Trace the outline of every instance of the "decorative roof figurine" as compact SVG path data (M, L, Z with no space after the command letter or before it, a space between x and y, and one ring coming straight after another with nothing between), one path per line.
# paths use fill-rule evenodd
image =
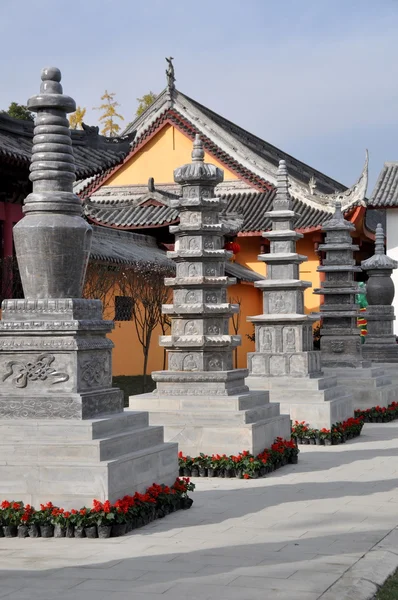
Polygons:
M168 66L166 70L167 83L168 89L170 93L175 90L175 80L176 82L175 75L174 66L172 62L175 59L172 57L167 58L166 56L166 60L168 64Z
M393 270L398 267L398 263L386 255L384 249L384 234L382 225L378 224L376 229L375 242L375 255L361 263L361 267L369 276L366 287L368 305L366 313L368 332L362 351L364 358L377 362L398 362L398 345L393 330L395 317L392 303L395 295L394 284L391 277Z

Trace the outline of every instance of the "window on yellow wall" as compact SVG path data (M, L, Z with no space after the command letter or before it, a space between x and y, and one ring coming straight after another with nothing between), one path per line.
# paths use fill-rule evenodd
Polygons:
M130 321L132 317L133 299L127 296L115 296L115 312L114 321Z

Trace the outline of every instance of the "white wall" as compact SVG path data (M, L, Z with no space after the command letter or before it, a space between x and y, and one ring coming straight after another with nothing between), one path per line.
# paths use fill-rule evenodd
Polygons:
M398 208L393 209L387 209L386 212L387 217L386 222L386 243L387 255L398 261ZM392 278L395 288L395 295L393 303L396 319L394 322L394 331L395 335L398 335L398 269L394 269L392 274Z

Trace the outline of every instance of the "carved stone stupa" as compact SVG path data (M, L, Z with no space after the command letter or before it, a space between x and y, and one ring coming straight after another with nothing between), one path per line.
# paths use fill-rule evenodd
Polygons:
M385 255L384 247L384 234L382 225L378 224L376 230L375 254L361 263L362 269L367 272L369 278L366 286L368 306L366 312L368 334L362 347L363 358L379 363L398 362L398 346L393 330L395 317L392 303L395 291L391 275L394 269L398 268L398 262Z
M60 71L55 68L43 69L40 94L28 100L28 108L36 113L30 180L34 190L26 199L24 207L25 217L14 227L15 245L25 298L3 301L0 328L0 496L20 499L35 505L50 500L66 507L91 503L93 498L116 500L125 494L144 489L154 481L171 483L177 474L177 445L164 443L162 428L149 428L147 413L123 413L123 400L121 391L112 387L112 343L106 336L114 324L102 319L101 301L81 299L89 253L92 229L82 218L81 200L73 194L74 162L67 113L75 110L75 100L63 94Z
M295 230L294 224L298 216L292 208L288 177L285 161L280 160L277 176L277 190L272 210L267 215L271 220L273 228L262 235L270 241L270 253L259 255L259 259L267 264L267 279L254 283L263 292L263 306L264 314L251 317L248 319L255 324L256 351L248 354L248 362L250 373L248 383L252 389L269 389L271 402L279 402L283 412L289 412L292 420L305 420L317 428L330 427L333 423L344 420L353 415L351 396L343 387L337 385L337 378L333 376L323 377L321 369L321 353L313 350L313 337L312 326L317 317L304 314L304 290L311 286L310 282L300 280L299 267L308 258L296 252L296 241L304 236Z
M239 307L229 304L226 288L236 281L225 276L225 261L232 254L223 249L224 226L220 222L220 213L226 201L214 195L215 186L223 180L223 171L213 165L205 163L203 145L197 135L192 152L192 162L175 170L174 178L182 187L182 198L170 201L180 212L180 224L169 229L175 236L175 249L167 254L176 262L176 276L165 280L166 285L173 287L173 304L164 306L164 312L172 316L171 335L162 337L159 342L168 350L168 370L151 373L158 387L152 395L134 396L130 398L130 408L150 407L150 424L164 424L166 439L178 442L181 450L190 454L217 452L229 453L248 449L256 453L261 451L278 436L290 437L289 418L279 414L279 405L271 405L265 392L251 393L245 383L247 369L233 369L233 350L240 342L240 336L229 335L229 319Z

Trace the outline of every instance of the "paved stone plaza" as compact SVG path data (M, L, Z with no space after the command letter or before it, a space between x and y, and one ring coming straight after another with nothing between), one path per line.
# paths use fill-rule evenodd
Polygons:
M246 481L217 479L198 480L194 507L189 511L169 516L125 537L107 540L41 539L0 539L0 597L9 600L126 600L184 599L295 600L335 600L371 598L376 589L371 581L381 583L398 564L398 532L391 532L398 524L398 423L366 424L360 439L329 448L304 446L298 465L291 465L264 479Z

